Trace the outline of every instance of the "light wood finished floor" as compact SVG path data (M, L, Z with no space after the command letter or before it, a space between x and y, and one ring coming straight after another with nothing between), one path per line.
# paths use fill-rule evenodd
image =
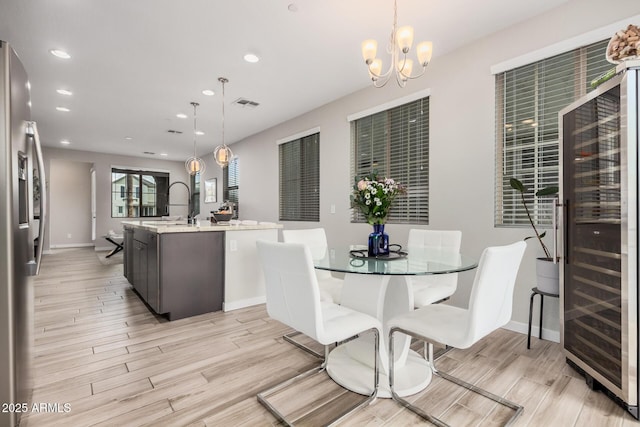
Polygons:
M171 322L151 314L122 275L122 265L102 265L92 249L66 249L44 257L41 275L35 281L34 402L70 404L69 413L30 413L22 422L23 426L255 426L276 425L275 419L258 403L255 396L258 391L318 364L316 359L284 342L281 337L288 329L267 316L264 305L225 313L219 312ZM440 359L438 367L523 405L525 409L516 426L630 426L638 423L601 393L589 391L582 378L566 365L558 344L532 339L532 350L526 350L526 336L500 329L466 351L452 350ZM411 398L449 423L458 426L495 426L511 414L440 379L436 379L427 390ZM323 374L273 400L285 411L290 410L304 421L303 425L320 425L340 407L360 398L342 390ZM378 399L374 404L348 418L342 425L400 426L422 424L420 419L388 399ZM316 404L327 401L330 407L313 411Z

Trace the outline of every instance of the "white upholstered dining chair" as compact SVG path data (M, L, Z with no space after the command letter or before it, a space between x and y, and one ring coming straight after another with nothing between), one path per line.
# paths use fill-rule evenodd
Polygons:
M320 259L324 257L328 249L328 245L326 235L324 228L317 228L313 229L308 229L286 230L282 230L283 241L287 243L302 243L306 245L310 248L313 259ZM319 270L315 270L316 275L320 289L322 300L340 304L343 284L343 280L332 276L331 271Z
M461 244L462 232L457 230L436 230L410 229L408 240L408 251L423 251L426 256L434 256L443 257L443 261L455 262L459 256ZM457 290L458 273L408 277L412 287L415 307L423 307L449 298Z
M429 364L434 374L486 397L516 411L505 425L509 425L522 413L523 407L501 397L436 369L433 356L433 342L461 349L466 349L487 335L509 322L511 318L513 293L516 277L526 246L524 240L510 245L486 248L481 256L471 292L468 309L460 308L444 304L429 305L391 319L388 324L390 349L389 354L389 376L392 398L423 418L439 426L447 426L442 421L410 403L396 394L393 388L394 376L393 333L403 333L428 343Z
M302 243L309 247L313 259L322 259L325 255L328 249L328 245L326 235L324 228L285 230L282 231L284 243ZM320 291L321 300L340 304L343 285L343 280L332 276L331 271L320 270L316 269L315 274L317 278ZM301 332L294 331L283 335L283 339L292 344L310 353L319 358L325 357L312 348L295 339ZM325 347L325 354L327 349Z
M314 339L325 346L325 359L319 368L314 368L259 393L256 398L279 420L287 425L293 424L267 400L268 395L283 389L303 378L323 372L327 363L328 345L337 342L341 342L353 337L370 331L374 333L374 385L370 395L356 405L333 417L335 422L342 419L358 408L372 401L377 395L379 374L378 361L379 339L382 328L380 321L374 317L327 301L321 301L319 288L310 248L302 243L290 243L257 241L258 254L265 278L267 309L269 316Z

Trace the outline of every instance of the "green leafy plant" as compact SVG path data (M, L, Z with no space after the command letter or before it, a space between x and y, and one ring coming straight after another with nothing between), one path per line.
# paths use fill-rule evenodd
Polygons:
M512 188L520 193L522 203L525 209L526 214L536 236L529 236L524 239L525 241L535 237L539 242L545 254L546 259L550 260L553 259L549 250L542 240L546 236L546 231L539 232L531 216L526 200L525 195L529 190L521 181L515 178L510 178L509 182ZM557 194L558 190L558 186L549 186L538 190L535 194L536 197L540 197L549 196Z

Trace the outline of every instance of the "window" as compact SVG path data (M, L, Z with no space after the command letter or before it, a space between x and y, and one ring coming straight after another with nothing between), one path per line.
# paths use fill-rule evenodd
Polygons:
M200 173L196 173L195 175L190 175L190 187L192 202L191 200L192 211L194 216L200 214Z
M235 203L234 219L238 217L239 195L239 186L238 163L238 158L234 157L227 166L223 168L223 201L227 201Z
M124 218L141 217L165 216L167 194L167 190L169 185L169 174L161 172L141 171L129 170L117 168L112 168L112 217Z
M496 176L495 221L496 225L513 226L528 225L528 220L518 193L509 186L509 178L516 177L531 190L527 202L536 225L547 226L551 224L551 204L549 200L534 198L533 194L540 189L552 185L558 185L559 140L558 127L558 112L572 102L591 90L590 82L612 67L605 59L606 40L514 69L496 74Z
M283 221L319 221L319 185L320 181L319 164L319 132L279 144L279 219Z
M352 159L351 170L351 184L358 177L375 172L383 176L392 178L406 187L408 192L406 196L397 197L390 212L388 223L428 224L429 170L429 96L420 99L370 115L356 119L351 122ZM352 222L365 222L364 217L354 208L352 214Z

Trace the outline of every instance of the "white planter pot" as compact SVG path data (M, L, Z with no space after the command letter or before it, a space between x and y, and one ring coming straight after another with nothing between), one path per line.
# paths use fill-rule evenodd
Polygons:
M559 263L553 263L553 261L541 258L537 258L536 261L537 287L539 291L555 294L559 294Z

